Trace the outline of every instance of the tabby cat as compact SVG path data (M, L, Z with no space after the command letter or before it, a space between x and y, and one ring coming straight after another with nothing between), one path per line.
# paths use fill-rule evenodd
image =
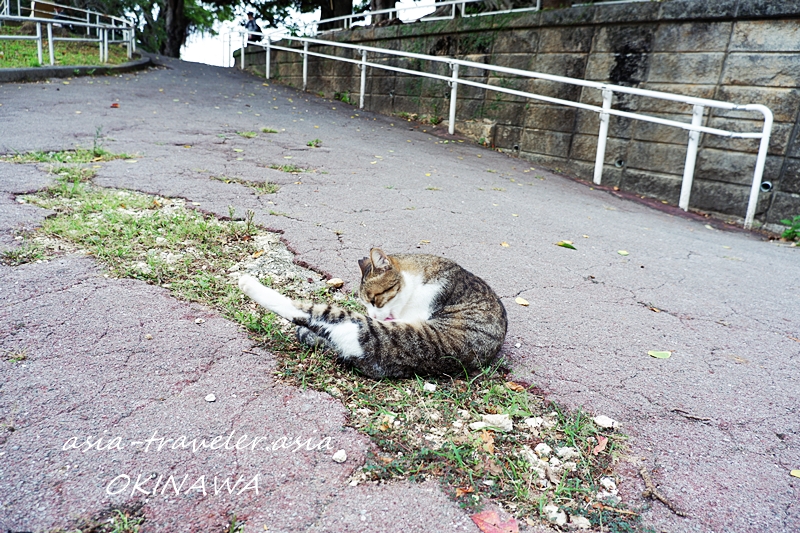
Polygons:
M378 248L372 248L369 258L359 260L362 276L359 294L367 309L368 316L332 305L295 302L272 289L263 286L253 276L243 275L239 281L239 288L260 305L298 325L298 339L310 345L323 344L336 352L339 358L372 378L393 377L409 377L415 374L442 374L453 375L476 370L492 361L502 346L507 329L507 316L503 304L486 282L447 259L431 255L414 254L388 255Z

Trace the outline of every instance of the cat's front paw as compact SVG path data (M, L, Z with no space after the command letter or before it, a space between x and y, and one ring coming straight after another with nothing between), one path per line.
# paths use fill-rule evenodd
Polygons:
M244 274L239 278L238 285L241 291L247 295L251 297L262 287L261 283L254 277L247 274Z

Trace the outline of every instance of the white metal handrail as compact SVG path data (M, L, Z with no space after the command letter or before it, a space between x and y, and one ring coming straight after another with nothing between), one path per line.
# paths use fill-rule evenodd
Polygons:
M448 57L436 56L308 38L284 36L283 39L304 44L302 49L276 45L268 37L262 42L246 42L247 32L242 32L241 68L245 67L244 49L247 44L262 47L266 50L265 75L269 80L272 49L303 55L303 90L307 89L308 57L318 57L359 65L361 70L359 107L364 108L367 66L374 68L445 81L450 85L449 133L454 134L455 115L458 85L466 85L595 112L601 116L593 180L596 185L601 183L608 134L609 116L617 116L681 128L689 132L679 205L683 210L688 211L700 132L732 138L760 139L744 226L749 229L753 225L773 122L773 114L769 108L760 104L739 104L578 79L479 63ZM572 101L459 78L459 67L473 68L597 89L603 97L601 106ZM690 123L613 109L612 104L614 93L630 94L693 105L692 119ZM761 132L736 132L701 125L704 109L711 108L757 112L762 114L764 122ZM452 70L450 76L408 69L367 60L369 53L409 58L448 64ZM309 44L353 50L361 54L360 60L331 55L309 50Z
M94 23L75 20L65 20L48 18L13 16L0 15L0 20L7 20L21 22L35 22L37 32L35 36L19 35L0 35L0 40L36 40L39 65L43 63L43 40L48 39L49 64L55 66L54 41L63 41L97 42L99 46L99 59L101 63L107 62L109 57L108 50L109 43L127 43L127 55L130 59L135 49L135 32L131 23L127 23L127 26L118 26L106 23ZM53 25L63 25L77 26L95 29L98 37L53 37ZM116 31L122 32L124 38L120 40L109 39L109 35ZM46 38L43 33L43 25L46 29Z
M359 19L381 14L388 14L390 19L397 18L398 13L411 10L417 10L428 7L433 8L435 13L440 7L451 6L450 16L431 17L426 15L417 19L420 21L430 21L454 19L460 6L461 17L471 17L523 12L540 10L541 0L535 0L535 6L492 11L470 14L466 13L466 4L482 4L485 0L449 0L442 2L436 2L435 4L425 5L404 6L372 11L368 10L360 13L353 13L346 15L319 20L311 23L318 26L322 24L336 22L344 21L344 27L340 28L332 28L328 31L347 29L352 28L354 19Z

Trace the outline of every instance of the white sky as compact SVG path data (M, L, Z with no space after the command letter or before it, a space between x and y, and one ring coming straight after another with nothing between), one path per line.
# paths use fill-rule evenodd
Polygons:
M183 60L208 64L218 66L227 66L230 61L230 52L227 44L229 31L241 29L240 21L247 19L241 16L239 20L214 24L218 34L214 36L201 34L190 35L182 50L181 56ZM434 0L422 0L415 2L408 0L397 1L397 8L410 7L417 7L400 13L400 18L405 21L417 19L433 11ZM291 20L302 24L306 24L319 19L319 10L313 13L297 14ZM239 49L241 37L236 34L233 39L232 50Z

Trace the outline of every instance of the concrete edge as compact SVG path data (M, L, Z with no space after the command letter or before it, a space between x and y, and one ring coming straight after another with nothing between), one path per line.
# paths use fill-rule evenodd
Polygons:
M81 76L119 74L142 69L155 64L150 56L140 54L140 59L113 66L48 66L28 68L8 68L0 69L0 83L10 83L42 80L52 78L61 78Z

